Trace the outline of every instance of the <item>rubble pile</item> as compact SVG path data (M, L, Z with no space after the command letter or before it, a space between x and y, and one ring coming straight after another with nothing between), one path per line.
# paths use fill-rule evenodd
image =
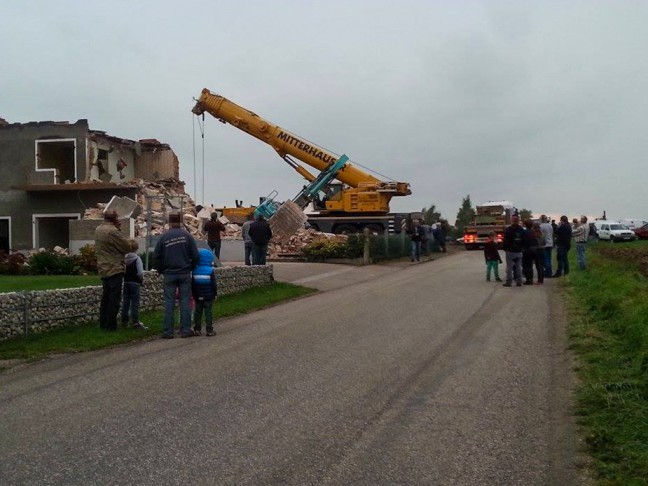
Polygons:
M348 236L321 232L311 229L300 229L290 237L281 239L273 237L268 247L269 257L274 258L284 256L296 256L301 254L301 250L310 243L324 239L343 242L347 240Z

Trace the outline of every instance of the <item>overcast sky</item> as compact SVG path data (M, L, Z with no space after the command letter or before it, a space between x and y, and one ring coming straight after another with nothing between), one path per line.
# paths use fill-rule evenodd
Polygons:
M609 218L648 218L645 171L648 145L648 1L358 1L348 0L306 1L98 1L34 0L0 2L0 116L11 122L88 119L91 128L129 139L156 138L171 145L181 160L181 179L198 202L234 205L234 198L249 204L276 188L282 200L294 197L304 181L265 144L206 115L204 195L202 191L202 144L196 139L198 188L194 188L193 100L205 86L282 127L395 180L411 182L413 195L392 200L393 211L410 211L434 204L453 223L463 197L469 195L474 203L506 199L535 213L599 216L606 209Z

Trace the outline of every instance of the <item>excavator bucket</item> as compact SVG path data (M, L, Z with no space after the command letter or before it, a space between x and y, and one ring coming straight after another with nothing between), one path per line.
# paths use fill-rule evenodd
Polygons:
M282 239L290 237L294 234L301 228L307 220L307 217L298 205L291 201L285 201L277 210L273 216L269 219L269 223L274 236L276 236Z

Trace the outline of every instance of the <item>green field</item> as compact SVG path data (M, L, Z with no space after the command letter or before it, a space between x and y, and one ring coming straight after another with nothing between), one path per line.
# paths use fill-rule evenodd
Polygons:
M100 330L97 323L66 327L41 334L35 334L0 342L0 359L36 359L57 353L69 353L93 350L154 337L161 334L163 311L151 311L141 313L141 320L149 327L148 331L133 329L121 329L117 332L108 333ZM245 313L315 292L314 289L282 283L268 285L249 289L239 293L220 297L214 305L215 328L218 333L218 319Z
M586 445L594 460L594 475L598 484L611 485L631 485L648 484L648 241L623 244L597 243L589 245L587 253L589 268L583 272L578 270L575 259L575 251L571 251L572 272L564 281L570 312L570 334L571 346L576 355L579 381L576 412L585 434Z

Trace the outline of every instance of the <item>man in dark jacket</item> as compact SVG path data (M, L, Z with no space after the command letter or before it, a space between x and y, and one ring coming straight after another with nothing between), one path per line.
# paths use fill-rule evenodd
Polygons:
M224 232L226 229L223 223L219 221L216 213L215 212L211 214L210 220L205 223L203 230L207 235L207 241L210 248L215 255L216 259L220 261L221 241L221 232Z
M411 262L420 261L421 246L421 242L423 238L424 231L418 219L413 219L411 227L407 231L411 241L411 247L410 254Z
M253 265L266 265L266 257L269 240L272 238L272 232L268 223L262 215L258 215L255 222L252 223L249 228L249 236L253 243Z
M553 276L554 278L569 274L569 268L568 253L571 247L572 229L569 223L567 216L563 215L560 219L560 224L555 232L557 253L557 268L556 272Z
M524 230L520 224L518 214L511 217L512 224L506 228L503 241L503 246L506 256L506 280L503 285L511 288L514 275L518 287L522 286L522 262L523 252Z
M193 237L185 230L181 228L182 216L176 212L169 215L170 228L160 239L155 247L153 260L156 270L164 275L164 304L165 308L164 327L162 337L168 339L173 338L175 300L177 291L179 300L181 337L190 337L194 335L191 326L191 314L189 304L189 300L191 292L191 272L198 262L199 258L197 246Z

